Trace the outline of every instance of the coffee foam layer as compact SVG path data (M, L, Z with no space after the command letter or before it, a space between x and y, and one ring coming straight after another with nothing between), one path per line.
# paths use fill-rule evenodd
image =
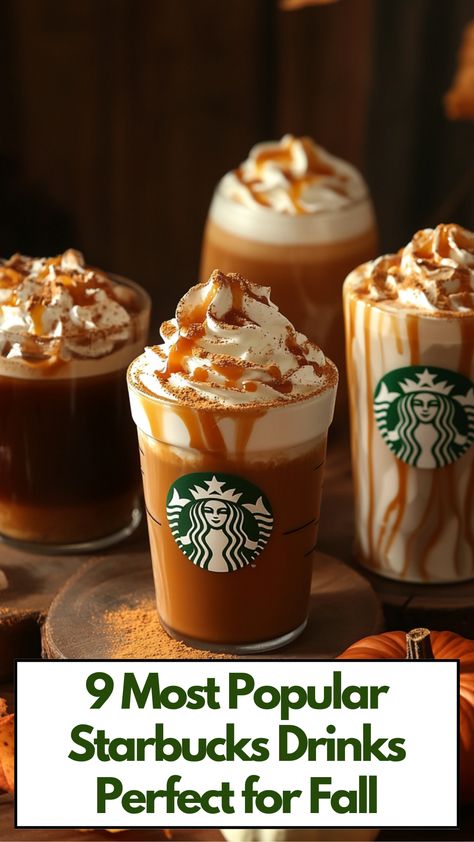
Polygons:
M332 242L354 237L370 228L375 223L366 185L360 173L350 164L329 154L309 138L297 138L286 134L279 142L262 143L255 146L239 168L225 175L218 185L211 204L210 216L217 225L245 238L273 243L299 243Z
M99 271L87 267L81 254L71 249L55 258L32 258L17 254L7 261L0 262L0 355L7 360L31 359L49 349L50 355L59 360L68 361L72 359L95 360L107 356L134 339L134 317L140 308L140 302L136 292L125 284L118 283Z
M302 401L326 390L337 388L337 370L317 346L296 330L271 302L269 288L256 285L237 275L228 275L215 271L207 283L194 286L179 302L174 320L163 323L161 333L164 343L147 349L131 366L129 377L132 385L152 396L161 397L201 409L211 408L252 409Z
M290 216L259 207L250 208L239 204L222 194L219 184L213 197L209 211L209 218L221 229L243 239L275 245L311 245L341 243L365 234L375 227L375 217L372 204L369 198L364 199L357 203L337 211L332 211L325 213Z
M389 254L362 265L352 272L345 282L355 295L366 299L378 307L389 310L401 310L431 317L461 317L474 315L474 234L454 224L439 225L434 229L424 229L416 233L408 245L396 254Z
M267 458L290 459L295 455L286 452L288 448L311 447L317 439L325 437L333 417L336 389L330 389L308 400L254 412L249 408L248 412L216 411L180 406L175 403L146 394L132 386L129 378L129 394L133 419L140 430L155 441L192 451L232 454L243 454L247 458L253 455L256 459L271 453Z
M72 358L68 360L63 360L53 354L42 359L30 360L20 356L13 358L0 358L0 377L7 377L32 380L39 380L47 378L49 380L68 380L86 377L97 377L121 371L125 371L133 358L142 351L143 343L141 339L136 342L128 344L109 354L100 358L86 359Z
M331 155L307 137L298 138L286 134L279 142L274 141L258 144L251 150L248 157L239 168L226 175L220 184L223 194L241 204L251 207L259 206L289 215L310 214L340 209L366 198L367 189L363 178L355 168L346 162Z

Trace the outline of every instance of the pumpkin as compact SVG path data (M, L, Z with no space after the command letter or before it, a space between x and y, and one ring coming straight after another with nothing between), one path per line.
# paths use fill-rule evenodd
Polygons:
M351 646L340 655L339 659L378 660L403 659L458 659L460 663L460 743L461 767L460 794L462 804L474 802L474 640L470 640L448 631L430 632L426 629L415 629L407 634L401 631L390 632L364 638Z
M13 794L14 788L14 714L7 714L7 706L5 700L0 698L0 791L5 790Z

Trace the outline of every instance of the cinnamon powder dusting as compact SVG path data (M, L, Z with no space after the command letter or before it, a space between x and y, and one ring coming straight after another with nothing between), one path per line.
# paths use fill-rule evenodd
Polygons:
M163 659L167 660L180 659L217 659L226 658L230 656L195 649L182 642L169 637L162 627L159 621L155 602L152 597L141 601L130 607L119 606L104 613L104 629L108 645L108 657L112 659Z

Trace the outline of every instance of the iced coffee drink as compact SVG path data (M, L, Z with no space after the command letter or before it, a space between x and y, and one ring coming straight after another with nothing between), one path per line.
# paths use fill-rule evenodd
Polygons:
M332 418L337 382L337 369L318 347L295 329L270 301L270 289L251 283L238 275L213 272L208 282L194 287L178 303L176 318L161 325L163 344L148 348L130 367L128 380L133 417L137 425L159 616L165 629L175 637L202 648L248 652L278 647L296 637L306 625L328 428Z
M52 259L35 259L19 255L0 263L0 502L0 535L11 540L54 549L88 549L106 544L128 533L139 520L140 473L133 440L125 378L126 368L146 340L149 315L149 296L135 284L87 267L80 253L70 250Z
M200 280L205 281L215 266L226 272L238 271L253 282L267 284L271 287L272 300L295 326L313 341L321 345L342 373L345 368L342 302L342 282L353 266L377 256L377 240L374 216L366 184L358 171L348 163L331 155L310 139L285 135L280 142L262 143L254 147L239 168L225 175L218 185L211 204L204 237ZM345 384L345 376L340 381L338 404L342 401Z
M474 324L474 234L456 225L440 225L435 229L420 230L403 250L360 266L347 277L344 288L353 468L356 497L356 525L358 552L361 562L376 572L395 579L429 583L462 581L474 577Z

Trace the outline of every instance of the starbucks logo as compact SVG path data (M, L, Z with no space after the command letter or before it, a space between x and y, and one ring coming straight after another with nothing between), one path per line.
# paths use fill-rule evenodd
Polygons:
M233 475L218 473L192 473L179 478L169 489L166 508L168 520L173 536L179 548L196 565L211 572L231 572L251 564L260 554L268 542L273 526L273 515L269 501L256 486L244 479Z
M412 366L394 370L382 377L374 391L374 409L377 425L385 442L398 458L410 465L420 468L430 469L442 467L456 460L465 453L474 440L474 384L461 374L449 370L427 366Z

